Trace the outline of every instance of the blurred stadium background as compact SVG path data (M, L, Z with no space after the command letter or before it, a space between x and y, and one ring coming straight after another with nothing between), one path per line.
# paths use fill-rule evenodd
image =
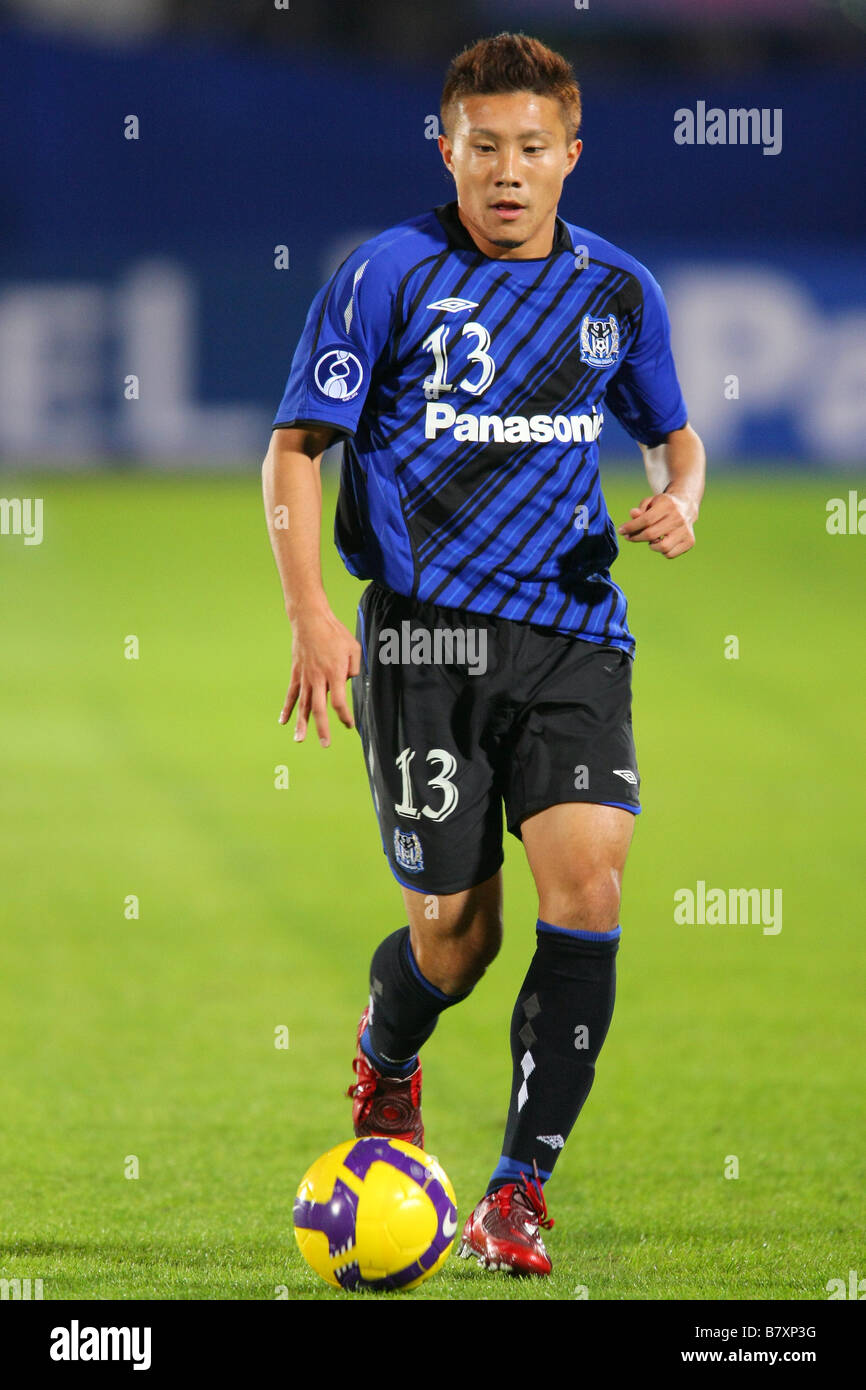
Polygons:
M556 1168L551 1286L494 1284L457 1262L419 1296L596 1298L824 1298L827 1279L866 1269L864 1249L863 1000L864 536L827 533L826 502L866 495L866 269L862 146L866 9L861 0L531 0L290 0L6 0L0 7L0 494L45 500L42 544L0 534L2 949L0 980L0 1277L45 1278L45 1298L309 1298L324 1294L292 1248L288 1217L296 1182L315 1155L346 1137L348 1060L372 945L401 922L402 905L383 861L357 739L331 721L332 749L294 745L275 722L289 675L289 638L261 511L257 473L308 302L332 268L363 237L452 196L433 138L444 66L455 50L482 34L523 27L571 56L583 87L585 152L564 193L563 212L645 259L666 290L689 413L708 446L712 479L694 554L670 566L630 546L617 563L638 642L635 715L645 803L626 877L618 1010L582 1127ZM506 948L470 1003L443 1024L426 1057L428 1131L467 1212L495 1160L508 1084L507 1017L526 964L536 903L518 845L507 843ZM683 927L672 921L673 892L698 882L784 890L784 929ZM698 105L783 110L783 148L677 146L673 113ZM638 451L608 420L601 457L612 514L621 519L645 491ZM335 612L349 625L361 586L343 571L331 545L336 450L325 481L323 570ZM729 1156L740 1156L741 1181L722 1175ZM291 1048L275 1050L274 1028L286 1026Z
M861 132L866 58L866 3L828 0L605 0L582 10L563 0L478 0L409 5L400 0L292 0L290 9L250 0L8 0L2 7L0 73L5 100L0 196L0 455L6 468L27 463L244 467L260 457L309 300L337 262L363 237L452 195L433 137L444 65L455 49L482 33L522 26L559 46L574 62L585 93L584 154L564 193L563 212L645 259L667 290L687 402L717 467L767 461L823 467L856 465L866 429L866 280ZM783 109L782 152L765 156L760 146L676 146L674 110L707 106ZM634 448L607 422L605 457ZM124 399L124 378L139 375L140 400ZM731 373L739 378L739 400L726 399L722 383ZM128 115L138 116L139 138L124 138ZM287 247L288 269L274 268L277 245Z

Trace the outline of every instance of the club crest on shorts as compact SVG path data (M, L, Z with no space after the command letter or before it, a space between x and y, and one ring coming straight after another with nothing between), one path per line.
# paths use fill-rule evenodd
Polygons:
M361 363L354 353L346 350L333 348L326 351L320 355L314 366L313 375L317 389L326 398L335 400L348 401L354 398L360 389L364 374Z
M420 872L424 867L423 854L420 840L416 832L406 832L396 828L394 832L394 852L397 863L407 871L413 873Z
M618 360L620 339L619 323L612 313L607 319L592 319L588 314L583 317L580 328L580 360L589 366L602 368L611 366Z

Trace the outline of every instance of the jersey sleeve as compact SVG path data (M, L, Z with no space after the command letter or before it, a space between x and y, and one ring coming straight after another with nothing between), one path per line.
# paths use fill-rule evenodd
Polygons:
M273 422L273 428L319 423L331 426L343 437L354 435L369 390L372 371L388 340L394 295L383 256L371 256L363 246L349 256L313 300L291 366L283 396Z
M629 434L642 444L652 448L663 442L668 432L684 427L688 417L671 350L669 318L661 289L650 273L644 269L640 279L643 291L641 320L637 334L607 389L605 402Z

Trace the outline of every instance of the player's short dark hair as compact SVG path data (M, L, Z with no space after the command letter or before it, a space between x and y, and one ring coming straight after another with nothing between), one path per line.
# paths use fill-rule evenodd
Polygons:
M442 126L447 132L450 110L456 101L468 96L527 91L556 99L560 105L569 141L576 137L581 121L581 94L572 66L566 59L536 39L520 33L503 33L481 40L465 49L452 60L445 79L440 108Z

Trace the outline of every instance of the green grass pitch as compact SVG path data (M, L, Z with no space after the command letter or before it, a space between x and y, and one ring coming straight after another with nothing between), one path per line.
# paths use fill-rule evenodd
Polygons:
M294 1245L290 1212L297 1183L314 1156L350 1136L349 1066L372 947L405 919L381 850L357 735L332 718L332 748L296 743L276 722L290 672L290 634L266 537L257 478L147 478L131 475L4 478L4 494L45 498L42 546L2 536L2 899L0 1103L0 1277L42 1279L45 1299L273 1299L284 1285L290 1299L341 1298L308 1271ZM410 1298L626 1299L826 1299L827 1280L866 1274L864 1075L864 600L866 537L826 534L825 503L859 480L777 475L712 482L693 554L669 563L641 546L626 546L616 569L638 642L634 716L645 803L625 878L617 1006L592 1093L549 1187L551 1279L516 1283L456 1259ZM521 846L506 836L506 946L469 1001L445 1017L424 1054L427 1142L453 1180L462 1218L479 1197L498 1154L509 1084L508 1026L512 1003L533 947L536 900ZM770 936L758 925L677 925L673 894L701 880L709 887L783 889L783 930ZM334 609L350 628L362 586L343 571L330 540L335 493L327 484L324 511L326 583ZM637 457L631 475L612 474L607 497L618 524L647 491ZM289 767L288 789L274 787L278 765ZM289 1029L288 1050L273 1045L278 1026ZM140 656L126 660L124 642L135 635ZM739 639L739 658L725 659L728 637Z

